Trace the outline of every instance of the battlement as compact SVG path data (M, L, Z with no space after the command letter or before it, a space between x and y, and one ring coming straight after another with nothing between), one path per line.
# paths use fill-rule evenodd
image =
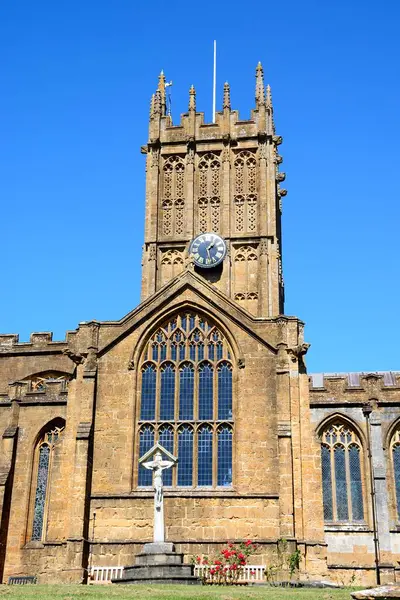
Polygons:
M171 116L167 111L166 83L164 72L160 73L157 91L152 95L150 110L149 145L160 143L164 144L186 144L193 141L200 142L224 141L233 145L239 140L252 139L269 136L278 145L283 139L275 135L271 89L269 85L265 88L264 81L263 69L260 62L256 69L255 107L251 111L250 119L241 120L238 110L231 110L230 87L228 83L224 84L222 103L222 110L215 114L215 123L204 123L204 112L196 112L196 92L194 86L190 87L188 112L181 115L179 124L174 125ZM141 150L146 151L144 146Z
M386 371L384 372L378 372L322 373L310 374L309 379L310 400L311 404L325 403L329 404L336 403L362 403L373 399L385 401L399 401L400 391L400 372L394 371Z
M73 332L67 332L66 337L64 341L53 341L53 332L31 332L29 342L19 342L19 334L0 334L0 354L17 351L32 350L55 349L62 349L67 346L69 336L75 333Z

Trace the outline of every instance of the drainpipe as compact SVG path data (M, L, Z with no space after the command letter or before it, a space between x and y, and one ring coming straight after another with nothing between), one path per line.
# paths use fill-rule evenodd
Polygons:
M381 582L380 577L379 552L379 545L378 536L376 502L375 482L374 478L371 447L370 422L370 416L373 410L370 403L366 403L361 409L366 420L367 442L367 450L369 466L370 483L373 527L373 535L375 556L375 560L376 582L379 586Z

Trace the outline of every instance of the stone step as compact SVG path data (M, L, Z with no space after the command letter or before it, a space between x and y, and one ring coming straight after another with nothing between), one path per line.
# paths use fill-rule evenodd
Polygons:
M165 564L143 565L136 565L124 569L124 578L133 579L153 578L188 577L193 577L193 568L191 565L173 564L163 563Z
M183 559L184 555L179 553L171 552L167 552L165 553L161 553L155 554L141 553L135 556L136 565L143 565L166 564L171 564L180 565L183 563Z
M149 578L133 579L122 579L112 580L112 584L144 584L142 583L151 584L159 584L166 585L164 584L198 585L202 585L202 581L196 577L176 577L156 578L154 579L150 577Z

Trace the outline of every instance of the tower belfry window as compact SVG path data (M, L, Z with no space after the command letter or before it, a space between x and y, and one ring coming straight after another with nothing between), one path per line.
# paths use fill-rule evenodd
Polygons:
M138 425L138 455L142 456L157 440L178 457L179 462L176 470L169 472L165 485L183 487L206 487L232 486L233 388L233 373L232 354L225 336L212 321L191 312L182 312L156 330L146 345L140 371L140 385L141 395ZM139 467L138 486L151 486L151 472Z

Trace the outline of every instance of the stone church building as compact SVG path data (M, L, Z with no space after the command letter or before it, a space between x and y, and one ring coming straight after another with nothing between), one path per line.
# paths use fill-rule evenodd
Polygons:
M256 540L260 545L253 562L270 566L276 561L278 540L287 539L290 550L301 550L301 578L373 583L378 572L383 582L397 579L400 556L400 372L308 375L305 362L304 322L285 313L281 255L281 220L284 173L280 170L282 138L275 131L270 87L265 87L260 63L256 70L255 106L249 120L241 120L237 111L231 108L229 84L224 85L222 108L214 123L204 123L204 113L197 112L195 88L190 88L188 110L174 126L166 108L165 78L162 73L151 101L148 143L141 148L146 160L146 207L141 304L117 321L83 322L62 341L53 341L51 333L32 333L29 342L19 342L17 334L0 335L0 413L1 435L0 474L0 569L4 583L10 575L37 575L39 582L85 582L90 565L130 565L144 543L152 540L153 500L151 472L139 467L138 459L157 441L179 458L178 466L165 473L166 536L186 558L218 551L227 540Z

